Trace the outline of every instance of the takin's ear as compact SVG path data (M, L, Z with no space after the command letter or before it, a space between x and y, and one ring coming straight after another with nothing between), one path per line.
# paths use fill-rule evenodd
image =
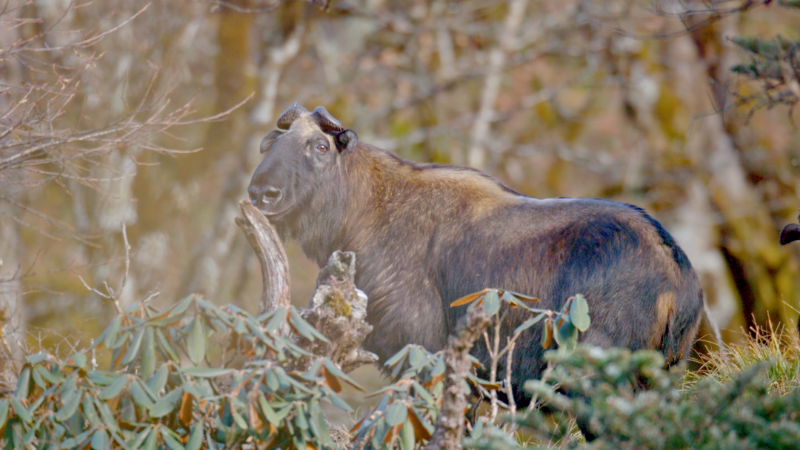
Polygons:
M356 133L352 130L347 129L335 135L335 140L337 147L341 153L353 151L356 147L358 143L358 138Z
M780 238L780 245L786 245L795 241L800 240L800 225L796 224L790 224L785 226L781 233Z
M276 140L282 133L281 131L277 130L273 130L266 135L262 140L260 144L260 153L263 154L270 150L270 149Z

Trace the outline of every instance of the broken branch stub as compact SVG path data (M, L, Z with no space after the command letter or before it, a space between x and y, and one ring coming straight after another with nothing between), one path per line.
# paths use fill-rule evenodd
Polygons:
M327 264L320 272L317 280L316 289L308 307L300 312L304 319L328 338L330 342L317 341L304 343L303 348L317 355L325 356L341 367L344 372L349 372L363 365L377 362L378 356L365 350L360 346L368 334L372 331L373 327L366 322L367 296L356 288L354 281L356 255L352 252L344 252L336 250L330 256Z
M236 217L236 223L243 231L248 241L255 251L261 267L263 287L259 305L259 314L275 310L280 306L288 308L290 304L290 276L287 256L278 234L267 218L251 203L245 199L239 202L244 219Z

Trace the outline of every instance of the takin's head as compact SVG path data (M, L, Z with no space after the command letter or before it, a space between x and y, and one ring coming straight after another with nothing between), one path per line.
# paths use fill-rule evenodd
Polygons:
M357 147L357 134L351 130L345 130L339 121L329 114L325 107L317 107L312 113L296 103L281 115L277 122L278 130L268 133L260 145L260 151L267 154L252 176L248 191L251 202L263 213L272 220L280 222L298 210L307 206L315 195L338 176L347 153L351 152Z

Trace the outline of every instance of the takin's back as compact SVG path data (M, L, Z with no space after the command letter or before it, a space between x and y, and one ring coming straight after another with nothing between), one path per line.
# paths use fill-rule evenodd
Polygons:
M423 334L418 328L441 312L448 323L438 342L452 330L466 307L451 309L448 304L461 297L488 287L513 290L540 298L540 307L558 309L568 297L580 293L587 297L593 324L580 341L606 347L612 346L661 350L671 364L688 355L699 323L703 296L697 277L684 253L660 224L641 209L631 205L599 199L537 199L518 194L492 178L473 170L428 165L422 166L405 163L396 173L407 178L406 189L395 190L390 203L382 206L378 225L386 239L373 240L391 260L384 261L362 250L366 265L421 271L423 275L415 280L404 277L404 281L419 285L419 296L431 290L441 303L441 311L430 310L429 317L404 314L386 316L400 302L377 294L376 303L390 301L393 305L374 305L373 323L383 323L413 340ZM514 371L515 378L522 380L535 377L542 370L540 339L541 327L534 327L520 339L517 349L525 349ZM391 354L395 346L380 337L370 338L372 350ZM528 317L517 310L508 325L510 330ZM476 356L485 357L485 348L479 344ZM405 283L401 291L407 294L415 290ZM435 349L436 343L417 342Z

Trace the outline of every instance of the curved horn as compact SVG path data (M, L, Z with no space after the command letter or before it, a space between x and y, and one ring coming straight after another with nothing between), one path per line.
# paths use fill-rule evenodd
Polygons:
M336 119L323 107L319 105L311 114L311 116L324 132L340 132L344 130L342 124Z
M299 117L303 114L308 112L304 107L300 106L295 102L292 106L285 111L279 118L277 122L278 129L288 130L293 122Z

